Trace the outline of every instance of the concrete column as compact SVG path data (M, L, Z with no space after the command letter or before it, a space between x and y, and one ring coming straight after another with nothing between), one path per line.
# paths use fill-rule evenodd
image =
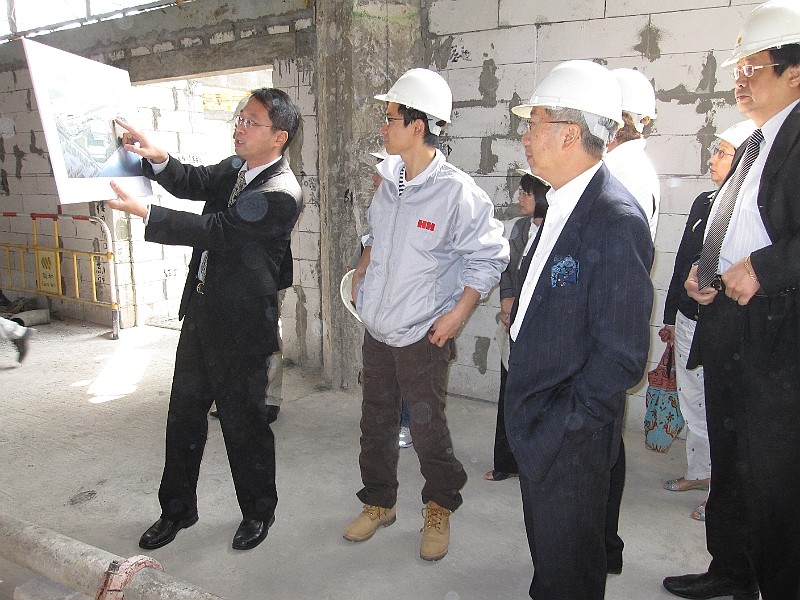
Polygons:
M318 118L321 238L321 274L323 337L323 361L326 376L335 387L356 387L361 364L361 347L363 329L346 310L339 299L339 283L358 247L360 236L366 232L366 210L372 199L371 175L375 160L368 154L383 146L379 131L385 106L372 98L376 94L385 92L399 76L409 68L427 65L422 39L423 13L420 0L316 0L317 51L317 110Z

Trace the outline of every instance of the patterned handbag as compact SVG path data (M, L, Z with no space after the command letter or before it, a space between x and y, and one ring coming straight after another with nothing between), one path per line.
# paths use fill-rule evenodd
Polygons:
M659 453L666 453L674 440L684 427L685 421L680 410L674 364L674 354L672 345L668 344L657 367L648 373L648 388L646 394L646 409L644 420L645 443L648 448Z

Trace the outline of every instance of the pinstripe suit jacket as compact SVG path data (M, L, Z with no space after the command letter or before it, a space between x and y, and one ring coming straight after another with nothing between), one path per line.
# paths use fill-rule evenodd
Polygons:
M559 237L537 284L510 355L505 397L506 425L509 441L522 473L534 481L543 481L567 437L577 440L585 439L601 428L613 423L615 446L619 443L627 390L640 381L646 364L650 340L649 321L653 299L653 289L649 274L653 259L653 245L645 216L637 202L603 165L588 184ZM522 262L517 299L534 253L532 249ZM617 456L616 448L611 448L611 461Z

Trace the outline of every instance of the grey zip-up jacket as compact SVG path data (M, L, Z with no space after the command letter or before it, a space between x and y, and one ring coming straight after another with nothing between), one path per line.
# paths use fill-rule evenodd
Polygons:
M365 244L371 246L370 262L357 294L357 310L368 332L377 340L394 347L404 347L422 339L437 318L453 309L466 286L473 287L484 299L497 283L509 260L509 246L503 235L503 224L494 217L494 206L487 195L470 176L447 162L443 154L437 149L435 158L424 172L406 183L403 195L399 196L398 182L403 162L399 156L390 156L375 167L383 179L366 214L371 232Z

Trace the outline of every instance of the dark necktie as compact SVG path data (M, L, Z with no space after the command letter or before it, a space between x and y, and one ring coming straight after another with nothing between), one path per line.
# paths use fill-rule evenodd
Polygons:
M228 204L229 208L233 204L245 186L245 170L240 170L238 174L236 182L229 199Z
M234 203L246 184L245 179L245 170L243 169L238 173L236 182L230 196L228 203L228 208ZM202 283L205 281L208 259L208 251L203 251L201 258L201 262L199 270L199 279Z
M760 151L760 144L765 139L760 129L756 129L752 135L748 138L746 150L727 186L718 208L705 239L698 265L697 273L699 289L703 289L709 286L717 274L719 262L721 247L734 210L735 204L745 178Z

